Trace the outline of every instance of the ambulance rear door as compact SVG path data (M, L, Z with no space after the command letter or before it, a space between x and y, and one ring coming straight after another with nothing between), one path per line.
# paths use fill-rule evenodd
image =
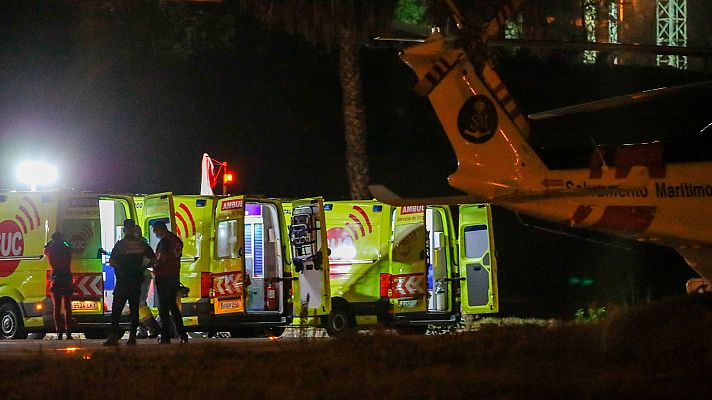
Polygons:
M460 279L465 278L461 283L461 299L463 314L498 313L497 272L497 265L495 255L491 221L491 210L488 204L469 204L459 206L459 255Z
M425 206L403 206L394 208L392 224L392 236L390 250L390 275L391 281L389 293L395 313L427 312L427 303L426 248Z
M158 221L162 221L166 224L169 231L179 235L178 228L175 223L175 214L173 194L169 192L153 194L144 196L143 207L143 219L140 223L143 232L143 236L148 238L150 246L155 250L157 245L160 240L155 234L152 229L153 225Z
M113 299L113 293L115 286L115 276L114 269L109 264L109 255L116 243L123 238L124 234L123 224L125 219L133 219L139 225L140 221L136 216L137 204L132 197L128 196L114 195L101 195L99 199L99 207L101 223L101 248L100 252L102 261L104 311L110 311Z
M244 313L246 304L246 288L250 283L244 269L244 237L245 201L244 196L232 196L221 198L217 201L215 213L215 242L214 249L215 253L211 265L212 278L211 293L214 314L218 315Z
M99 195L77 194L63 197L60 203L58 223L58 230L63 233L66 242L70 244L72 251L72 263L71 268L73 276L75 289L72 300L72 306L81 324L83 320L81 316L92 315L103 315L103 284L102 261L100 249L102 245L102 233L100 217Z
M331 312L331 297L329 275L329 255L330 251L328 247L323 198L322 197L296 200L292 202L292 210L289 228L289 236L294 274L294 299L300 299L295 304L295 317L327 315Z

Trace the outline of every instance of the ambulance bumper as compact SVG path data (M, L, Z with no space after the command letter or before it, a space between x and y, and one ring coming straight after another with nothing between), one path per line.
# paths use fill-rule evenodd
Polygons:
M280 315L253 315L240 313L240 314L211 315L199 317L199 325L203 330L212 331L229 331L241 327L264 327L264 328L290 325L292 321L291 317Z
M439 314L429 313L415 313L411 314L400 314L394 316L394 325L428 325L432 324L437 325L452 325L457 324L460 320L460 316L453 313L443 313Z

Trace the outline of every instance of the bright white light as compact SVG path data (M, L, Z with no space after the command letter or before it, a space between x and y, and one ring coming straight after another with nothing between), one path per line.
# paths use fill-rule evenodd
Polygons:
M45 162L37 161L24 161L16 169L17 176L20 182L30 185L32 191L36 191L37 185L47 185L53 183L57 179L58 173L57 168Z

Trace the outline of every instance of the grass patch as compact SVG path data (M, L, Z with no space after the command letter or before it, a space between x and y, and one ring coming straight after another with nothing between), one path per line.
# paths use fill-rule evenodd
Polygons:
M538 320L481 320L475 328L444 336L403 337L390 334L354 335L336 340L288 340L268 341L260 346L213 341L155 349L100 349L84 360L84 354L0 356L0 385L4 399L53 398L92 399L113 399L154 397L180 399L237 398L262 399L362 399L377 398L400 399L549 399L556 398L607 399L660 399L698 397L709 390L709 372L712 365L709 336L712 331L712 314L708 306L683 299L674 299L648 306L612 312L602 321L556 323Z

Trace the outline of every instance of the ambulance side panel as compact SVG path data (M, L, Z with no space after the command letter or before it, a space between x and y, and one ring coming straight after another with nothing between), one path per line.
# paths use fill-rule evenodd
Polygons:
M332 297L342 298L358 308L358 303L376 303L381 297L379 281L381 273L388 273L388 239L390 235L389 213L390 207L371 201L354 202L350 201L336 201L326 203L326 214L327 237L330 251L330 276Z
M208 312L209 305L206 293L201 293L206 290L201 286L202 280L210 273L212 226L215 199L210 196L174 196L174 214L176 222L175 233L183 242L183 250L181 260L181 269L180 282L189 289L188 296L181 299L181 308L184 324L187 330L199 330L199 316Z
M57 194L33 193L20 193L0 194L0 304L11 303L18 308L25 327L29 330L42 330L44 326L43 315L51 306L47 298L47 273L49 266L43 253L45 244L50 240L51 235L56 229L57 208L59 200Z

